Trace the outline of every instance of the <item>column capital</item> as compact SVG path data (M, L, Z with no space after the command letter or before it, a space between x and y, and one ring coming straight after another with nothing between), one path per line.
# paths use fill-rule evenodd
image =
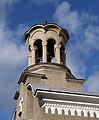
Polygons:
M56 48L61 48L62 45L59 43L57 43L53 46Z
M32 50L37 50L37 46L33 45L32 48Z
M47 45L47 41L43 41L42 44L42 46L46 46Z

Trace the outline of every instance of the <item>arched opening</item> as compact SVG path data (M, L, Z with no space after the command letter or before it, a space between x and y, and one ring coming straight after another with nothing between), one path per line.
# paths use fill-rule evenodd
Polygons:
M47 42L47 62L54 62L55 55L54 50L55 40L53 39L48 39Z
M48 112L50 115L51 113L51 109L49 107Z
M94 118L96 118L96 113L94 111L93 116L94 114Z
M81 111L81 116L84 117L84 113L85 112Z
M62 43L61 44L60 52L61 64L64 65L65 65L65 61L66 57L65 53L65 49Z
M89 110L87 114L88 116L89 118L90 116Z
M68 115L71 116L71 112L72 111L68 110Z
M65 112L63 108L62 111L62 115L65 115Z
M58 115L58 111L56 107L55 110L55 114Z
M75 116L78 116L76 109L75 111Z
M35 53L35 59L36 63L41 63L42 61L42 40L39 39L34 42L34 46L36 46L37 47Z

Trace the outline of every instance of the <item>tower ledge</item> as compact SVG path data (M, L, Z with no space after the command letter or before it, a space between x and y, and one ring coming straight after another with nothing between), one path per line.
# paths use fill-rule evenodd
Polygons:
M59 71L57 72L61 71L59 72L65 72L66 76L65 79L69 82L75 82L83 84L84 80L85 79L79 79L74 76L71 72L69 68L63 65L62 65L55 63L50 63L46 62L48 63L44 63L32 65L26 68L23 73L22 73L20 78L18 82L20 85L20 81L21 82L25 83L26 79L26 78L31 76L32 77L40 77L42 79L43 78L47 78L46 73L47 70L54 71L52 72L56 71L54 72Z

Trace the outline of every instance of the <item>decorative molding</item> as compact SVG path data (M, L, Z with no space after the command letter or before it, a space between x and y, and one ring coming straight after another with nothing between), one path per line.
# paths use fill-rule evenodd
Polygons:
M62 115L62 114L70 116L80 116L84 115L82 116L87 117L99 118L99 104L89 104L81 102L82 103L78 102L62 101L58 100L44 99L41 101L41 107L44 107L45 109L45 113L48 114L50 110L51 114L55 114L57 113L58 115Z
M19 114L17 115L21 116L23 108L23 104L22 106L23 102L23 97L21 97L19 103Z

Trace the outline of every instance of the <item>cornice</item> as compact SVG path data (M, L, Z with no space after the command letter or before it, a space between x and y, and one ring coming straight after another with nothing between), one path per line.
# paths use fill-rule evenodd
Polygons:
M76 102L72 101L74 102L66 101L55 100L51 99L53 100L49 99L43 99L41 103L44 103L40 105L45 109L45 113L47 114L51 112L51 114L55 114L58 113L56 114L60 115L64 114L62 115L75 116L82 116L82 113L84 117L88 117L99 118L99 104L91 104Z
M25 82L28 76L29 77L38 77L43 78L47 77L43 74L40 74L28 72L24 71L24 73L23 71L18 82L19 85L21 82L24 83L25 83Z

